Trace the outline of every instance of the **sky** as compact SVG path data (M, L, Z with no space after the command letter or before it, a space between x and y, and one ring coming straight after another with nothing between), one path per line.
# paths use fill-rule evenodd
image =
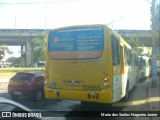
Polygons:
M94 24L98 23L107 24L113 22L111 21L115 21L111 26L115 28L122 29L150 29L150 3L146 0L0 0L0 28L39 28L37 29L42 28L50 29L65 26L80 24Z
M0 0L0 29L52 29L65 26L84 24L109 24L110 27L114 29L141 29L143 30L150 29L151 22L150 21L151 16L150 9L150 5L149 0ZM21 51L19 50L14 50L17 48L11 48L15 51ZM20 56L19 52L15 54ZM17 49L21 49L18 46Z

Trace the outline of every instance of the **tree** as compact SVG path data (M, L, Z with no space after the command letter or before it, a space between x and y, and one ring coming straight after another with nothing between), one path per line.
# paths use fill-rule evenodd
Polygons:
M130 39L125 40L130 44L132 48L138 55L142 55L143 49L139 47L143 47L144 46L139 40L139 38L135 37L130 37Z
M31 48L32 46L33 56L34 54L33 58L35 63L38 63L40 61L44 61L45 55L44 57L45 49L45 43L47 42L45 42L47 39L47 34L45 33L43 33L43 38L36 38L32 40L32 44Z
M12 54L13 52L10 50L9 49L6 44L2 44L4 45L0 46L0 60L4 58L5 54L6 51L8 54Z
M5 54L4 50L1 48L0 49L0 60L4 58Z
M12 58L8 58L6 61L11 63L11 66L18 67L22 66L21 65L21 57L15 58L17 57L10 57Z

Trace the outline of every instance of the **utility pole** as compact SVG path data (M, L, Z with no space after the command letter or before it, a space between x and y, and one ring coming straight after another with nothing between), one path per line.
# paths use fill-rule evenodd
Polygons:
M157 84L157 68L156 53L156 47L157 49L156 42L156 22L157 24L156 19L155 13L156 11L155 12L156 7L155 9L156 1L157 0L152 0L151 11L151 15L152 19L151 17L152 23L152 87L156 87L157 86L156 82Z
M46 7L47 7L45 2L45 4L44 8L45 6L44 11L44 31L46 31Z

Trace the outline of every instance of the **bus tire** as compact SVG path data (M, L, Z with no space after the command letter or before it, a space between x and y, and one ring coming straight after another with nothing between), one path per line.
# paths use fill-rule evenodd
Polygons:
M137 75L136 79L136 83L139 83L139 79Z
M93 103L92 102L82 101L81 100L81 105L84 106L91 106Z
M144 79L144 73L142 73L142 77L141 78L143 83Z

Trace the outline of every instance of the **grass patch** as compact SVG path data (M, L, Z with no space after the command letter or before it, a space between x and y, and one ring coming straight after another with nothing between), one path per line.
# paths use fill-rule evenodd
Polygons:
M18 71L16 72L20 71L24 71L37 70L42 70L43 69L44 71L44 68L38 68L40 67L36 68L0 68L0 72L9 71Z
M10 78L16 74L17 72L24 71L38 70L42 70L43 69L44 71L44 68L0 68L0 79L5 78Z
M4 73L6 72L2 73L0 71L0 79L5 78L10 78L16 74L16 72L8 72Z

